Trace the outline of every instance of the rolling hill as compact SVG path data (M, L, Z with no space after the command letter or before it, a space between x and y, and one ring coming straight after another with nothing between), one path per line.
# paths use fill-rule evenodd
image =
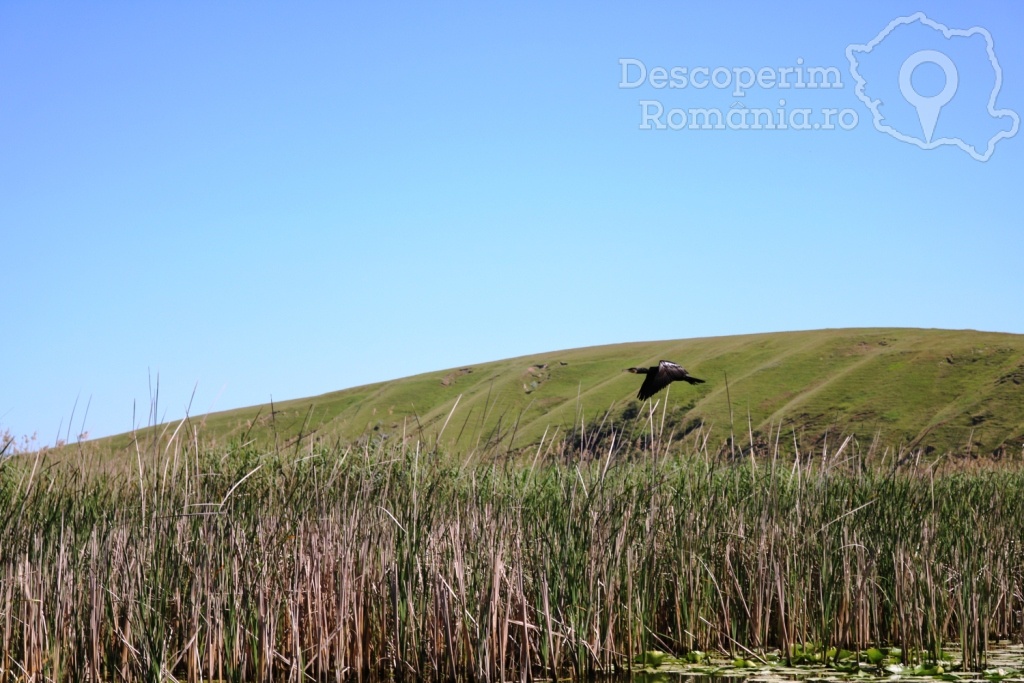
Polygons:
M272 438L284 443L300 437L359 441L416 436L441 439L451 447L466 450L500 444L502 448L526 448L543 439L563 438L585 425L587 430L643 431L643 422L653 413L634 399L642 377L624 372L628 366L656 364L661 358L677 361L708 383L694 387L678 383L652 398L658 425L663 422L679 437L702 426L712 448L719 448L735 430L737 444L748 443L750 437L814 445L826 435L854 435L862 445L875 440L889 448L921 449L927 453L1020 454L1024 448L1024 335L967 331L892 328L824 330L617 344L543 353L451 369L294 400L191 417L204 437L219 442ZM126 444L130 434L110 438L111 445Z

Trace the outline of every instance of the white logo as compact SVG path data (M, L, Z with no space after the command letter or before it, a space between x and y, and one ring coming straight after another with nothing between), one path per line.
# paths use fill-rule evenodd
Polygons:
M995 108L1002 81L1002 72L993 50L993 41L987 29L976 27L966 30L949 29L920 13L895 19L866 45L849 45L846 51L857 96L871 109L875 129L927 150L946 145L955 145L981 162L989 159L998 141L1016 135L1020 117L1012 110ZM933 95L937 81L942 84Z

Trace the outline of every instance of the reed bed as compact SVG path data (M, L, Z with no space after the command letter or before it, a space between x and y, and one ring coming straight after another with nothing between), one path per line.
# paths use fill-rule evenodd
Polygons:
M419 442L308 446L286 452L239 446L216 450L178 441L137 453L129 473L91 474L86 466L10 460L0 464L0 681L324 681L400 679L526 680L623 671L644 651L718 650L742 655L894 645L911 661L935 659L952 643L963 668L983 668L990 638L1020 637L1024 585L1024 473L1012 468L941 473L932 468L867 467L843 448L794 459L756 451L734 463L709 453L706 438L668 448L609 446L603 453L544 449L516 458L450 454Z

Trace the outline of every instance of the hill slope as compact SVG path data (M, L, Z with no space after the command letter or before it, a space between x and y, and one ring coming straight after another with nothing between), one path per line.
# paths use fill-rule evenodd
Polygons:
M620 344L544 353L423 374L394 381L351 388L314 397L193 417L204 423L201 434L223 440L270 436L285 440L313 433L340 439L382 438L419 434L432 438L443 430L443 438L456 448L470 449L496 443L517 448L537 443L544 434L567 434L584 422L590 430L602 423L622 425L638 414L650 414L634 399L642 377L623 372L628 366L656 364L661 358L677 361L708 383L694 387L678 383L651 399L678 434L701 424L711 428L711 444L716 447L728 438L732 413L738 442L748 441L748 427L762 436L780 428L786 440L815 441L827 433L853 433L867 443L877 436L886 446L922 448L936 452L1019 453L1024 446L1024 335L962 331L907 329L839 329Z

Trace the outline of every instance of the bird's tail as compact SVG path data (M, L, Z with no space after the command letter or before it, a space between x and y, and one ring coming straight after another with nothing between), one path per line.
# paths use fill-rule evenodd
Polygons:
M688 376L682 379L692 385L700 384L705 383L705 380L690 376Z

